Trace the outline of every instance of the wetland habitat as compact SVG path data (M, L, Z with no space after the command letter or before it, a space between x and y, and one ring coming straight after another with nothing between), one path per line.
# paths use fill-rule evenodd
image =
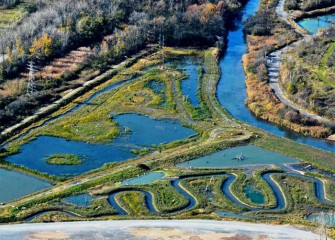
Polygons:
M335 143L297 134L288 129L258 119L245 105L246 96L245 75L241 60L247 49L243 31L243 20L256 13L263 0L251 0L246 5L233 30L229 31L227 50L219 60L217 48L196 49L164 47L133 61L130 66L118 68L117 73L68 104L23 130L21 134L10 138L2 145L0 167L0 188L2 193L0 199L0 223L46 222L59 221L129 219L229 219L276 224L296 224L314 228L318 226L313 217L322 211L335 212L335 164ZM29 187L22 191L17 186L22 182L29 182ZM329 223L329 235L335 232Z

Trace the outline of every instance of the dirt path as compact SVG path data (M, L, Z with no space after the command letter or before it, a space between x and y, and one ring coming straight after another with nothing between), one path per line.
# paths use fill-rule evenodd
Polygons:
M279 75L281 64L281 60L283 55L287 52L304 43L312 40L313 36L306 34L299 29L297 29L295 25L292 25L292 19L289 13L284 11L284 6L285 0L280 0L276 8L276 13L280 19L288 23L294 28L296 32L303 36L303 39L295 42L285 47L270 53L267 57L268 76L270 81L269 85L273 90L277 98L284 104L290 107L295 110L299 111L300 114L311 118L327 124L333 124L331 121L316 114L310 112L297 105L288 99L283 91L280 86L279 81Z
M320 236L311 232L298 229L291 226L283 226L264 224L249 223L233 221L195 220L126 220L122 221L103 221L56 223L44 223L16 225L0 226L0 240L18 240L37 239L41 240L52 239L60 239L65 240L70 239L74 240L103 239L113 239L117 240L130 239L146 239L150 240L155 239L178 239L182 240L197 239L208 240L231 239L288 239L302 239L306 240L319 239Z
M207 96L208 96L208 101L205 103L213 110L213 114L215 113L221 118L220 120L226 124L228 126L241 126L237 120L232 118L230 115L224 112L225 111L218 101L217 97L216 96L216 89L219 79L217 79L213 70L208 70L208 72L204 73L209 75L210 76L206 79L203 75L202 84L203 94ZM213 59L213 62L210 64L212 65L216 64Z

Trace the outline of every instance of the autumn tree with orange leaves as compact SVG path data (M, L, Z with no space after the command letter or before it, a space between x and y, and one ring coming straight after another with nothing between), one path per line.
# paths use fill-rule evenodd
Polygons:
M49 36L49 35L45 33L39 38L34 40L32 45L29 50L31 58L35 59L42 60L49 57L52 53L52 40Z

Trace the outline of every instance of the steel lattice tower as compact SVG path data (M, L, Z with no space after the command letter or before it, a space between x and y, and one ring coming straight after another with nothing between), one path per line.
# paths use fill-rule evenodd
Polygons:
M36 91L35 80L35 69L34 62L32 61L30 61L28 67L29 73L29 77L27 87L27 94L30 98Z

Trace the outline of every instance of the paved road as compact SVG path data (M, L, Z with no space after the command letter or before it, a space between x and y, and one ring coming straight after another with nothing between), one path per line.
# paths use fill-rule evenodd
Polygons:
M15 225L0 226L0 240L7 240L60 239L65 240L69 239L73 240L112 239L114 240L125 239L205 239L211 240L220 239L283 239L287 240L294 239L302 239L306 240L319 239L319 235L311 232L297 229L293 227L239 222L204 220L125 220L123 221L106 221L84 222L54 223L43 223Z

